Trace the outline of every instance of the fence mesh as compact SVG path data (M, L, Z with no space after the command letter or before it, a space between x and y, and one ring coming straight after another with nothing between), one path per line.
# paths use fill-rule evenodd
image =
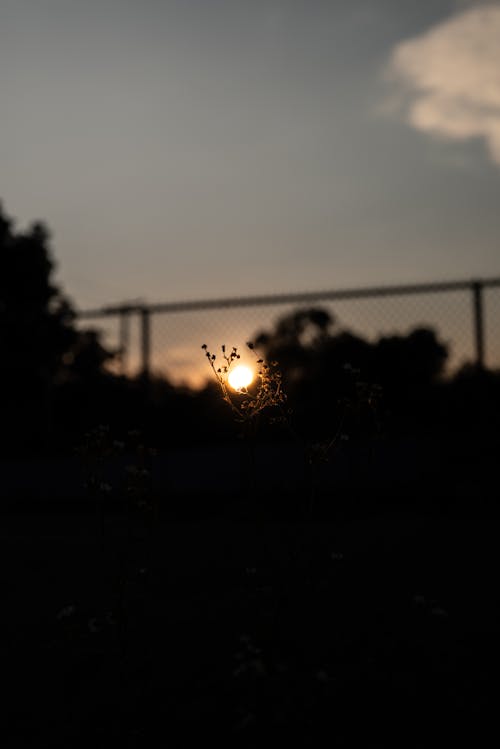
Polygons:
M500 287L485 288L484 296L485 318L486 363L489 366L496 369L500 369Z
M150 345L149 368L152 373L166 377L175 384L185 383L195 387L203 384L210 374L200 346L205 342L212 351L219 351L221 345L236 346L247 356L245 343L263 331L272 331L278 319L300 308L319 307L329 311L334 321L332 332L347 330L373 342L380 336L405 335L418 326L432 328L449 350L446 374L451 374L467 362L474 362L477 354L477 330L472 290L474 285L470 283L462 288L409 294L388 292L381 296L356 297L354 291L350 298L333 300L317 297L312 303L272 303L227 307L199 309L188 311L163 311L150 308ZM123 359L117 359L114 368L131 376L138 374L144 366L140 309L128 313L128 335L124 338L120 331L123 317L116 310L114 315L93 313L92 327L102 330L104 345L117 351L122 343L127 344ZM500 289L499 285L487 286L486 281L483 293L485 365L492 368L500 368L500 342L496 333L500 312ZM79 322L82 327L89 327L89 322L83 315Z

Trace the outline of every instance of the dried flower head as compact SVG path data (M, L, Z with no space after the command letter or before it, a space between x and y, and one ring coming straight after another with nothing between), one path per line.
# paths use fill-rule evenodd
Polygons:
M282 387L282 376L277 362L268 363L263 358L257 358L254 344L250 342L246 346L255 354L257 367L255 384L247 387L242 387L235 391L230 387L229 377L236 363L240 358L237 347L233 347L228 354L225 344L221 346L221 360L218 364L216 355L211 353L205 343L202 347L220 388L223 399L231 408L237 420L243 422L249 422L265 410L280 407L286 402L286 396Z

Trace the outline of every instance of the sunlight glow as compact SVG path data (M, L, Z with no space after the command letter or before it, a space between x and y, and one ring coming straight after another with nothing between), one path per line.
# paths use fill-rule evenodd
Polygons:
M251 369L244 365L238 365L229 373L228 380L230 386L235 390L240 390L250 385L253 379L253 373Z

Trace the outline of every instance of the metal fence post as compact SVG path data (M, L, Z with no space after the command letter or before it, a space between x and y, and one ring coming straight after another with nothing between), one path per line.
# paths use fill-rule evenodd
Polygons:
M127 367L130 337L130 311L128 307L122 307L119 311L119 341L120 363L121 373L124 377L127 373Z
M472 283L473 303L473 316L474 330L475 352L475 363L478 370L484 369L484 321L483 298L483 283L478 281Z
M149 308L144 307L140 309L141 321L141 375L145 380L149 380L150 370L151 337L151 316Z

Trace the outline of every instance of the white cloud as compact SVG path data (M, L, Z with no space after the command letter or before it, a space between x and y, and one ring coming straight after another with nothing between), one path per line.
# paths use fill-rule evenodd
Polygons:
M500 165L500 4L481 4L463 10L445 21L436 25L423 34L398 44L392 52L389 69L392 77L403 84L410 97L407 114L410 124L419 130L457 140L473 138L483 138L494 161Z

